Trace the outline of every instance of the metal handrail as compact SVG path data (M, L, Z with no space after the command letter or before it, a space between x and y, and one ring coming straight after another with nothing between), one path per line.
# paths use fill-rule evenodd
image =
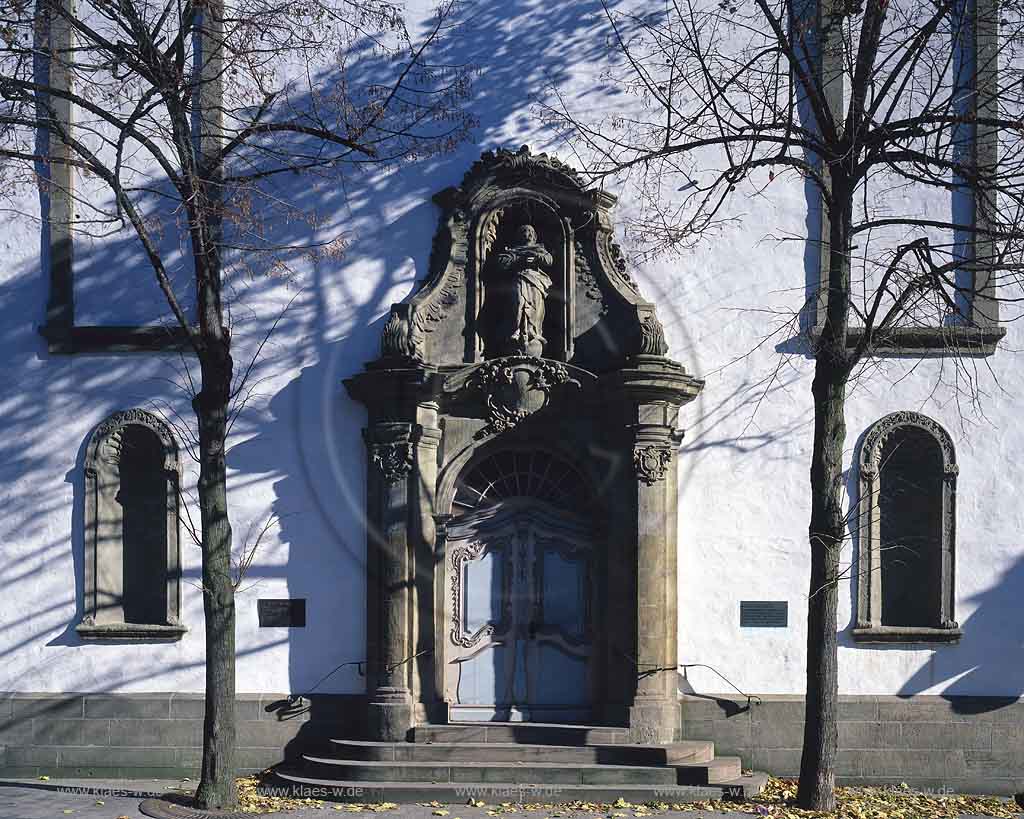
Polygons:
M746 693L742 690L715 668L709 665L700 663L678 664L677 666L649 668L641 671L636 659L621 651L617 651L620 655L629 661L638 671L638 677L648 676L657 673L697 667L707 669L711 671L747 700L748 707L754 702L759 705L763 702L759 696Z
M759 705L763 702L759 696L749 694L743 691L716 669L710 665L698 663L691 663L689 664L679 664L678 668L688 669L696 667L708 669L714 673L721 679L734 689L737 693L746 698L748 706L754 701Z
M361 676L366 676L368 660L346 661L338 665L326 674L313 686L308 691L297 694L293 693L289 695L288 700L292 703L316 691L325 681L342 668L353 665L357 667L357 673ZM385 666L385 673L389 674L399 667L423 655L432 653L432 649L425 649L396 662Z

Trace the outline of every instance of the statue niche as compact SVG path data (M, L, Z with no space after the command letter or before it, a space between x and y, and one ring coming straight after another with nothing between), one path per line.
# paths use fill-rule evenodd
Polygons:
M546 344L545 327L547 301L554 285L551 271L555 263L555 256L538 235L537 228L528 221L517 223L504 219L498 230L499 237L503 234L509 237L503 244L503 249L491 256L486 265L483 278L485 294L480 316L485 357L491 358L509 355L539 357L544 354Z

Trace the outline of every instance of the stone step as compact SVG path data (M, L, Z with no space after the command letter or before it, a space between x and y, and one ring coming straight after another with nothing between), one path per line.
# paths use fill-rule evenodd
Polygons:
M719 782L710 787L722 788L723 798L741 801L752 798L761 793L768 783L769 776L766 772L751 771L735 779Z
M413 742L418 743L507 743L570 746L628 744L628 729L620 727L592 726L537 723L507 723L489 722L485 723L454 723L442 725L418 725L413 730Z
M291 787L296 796L325 800L362 803L393 802L403 804L434 801L446 804L465 805L470 798L481 800L488 804L513 803L555 804L577 801L596 802L610 804L621 798L633 804L652 802L683 803L720 799L724 796L738 800L756 795L767 780L767 776L755 774L723 785L703 786L656 786L625 784L609 785L540 785L505 782L472 784L389 781L368 782L356 780L321 779L288 769L278 768L266 783L272 787Z
M676 786L677 782L677 769L671 766L657 767L630 765L544 763L540 762L519 763L463 762L456 763L356 761L302 755L303 774L322 781L405 782L465 783L502 783L546 785L610 785L627 784ZM695 764L688 774L701 767ZM705 780L712 778L705 772Z
M728 756L714 758L708 762L683 764L676 765L677 783L681 785L717 785L737 779L742 776L742 763L740 757Z
M540 762L570 764L607 764L656 766L670 764L707 762L714 758L714 745L712 741L695 740L679 742L666 745L603 745L565 746L559 745L473 742L451 743L442 742L422 743L331 740L323 751L324 755L349 760L371 760L389 762L415 761L426 762L481 762L496 763L519 762Z

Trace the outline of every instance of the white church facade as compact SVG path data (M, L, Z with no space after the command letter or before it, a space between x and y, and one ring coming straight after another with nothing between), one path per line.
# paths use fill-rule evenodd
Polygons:
M528 117L532 99L521 52L541 47L561 88L579 85L573 66L590 66L586 31L554 49L528 19L522 28L480 24L472 50L492 91L479 97L479 142L411 167L356 175L348 191L290 191L346 227L345 253L300 262L288 275L239 276L233 319L238 361L256 359L251 394L233 422L228 456L230 509L242 574L237 597L238 746L244 770L262 770L324 737L403 742L417 730L508 730L590 731L596 744L714 743L715 756L742 758L742 768L793 776L799 768L805 675L813 321L775 333L820 284L803 244L777 238L809 234L808 200L799 184L736 205L737 225L678 255L639 260L616 224L638 203L587 183L544 125ZM182 389L189 355L163 326L160 295L132 241L59 238L41 228L37 200L26 193L20 211L2 216L5 397L1 400L0 775L186 776L197 769L202 732L204 623L188 396ZM928 343L910 344L875 359L848 395L845 464L851 523L839 604L839 781L898 782L1012 794L1024 786L1024 567L1020 403L1024 382L1018 323L985 325L955 357Z

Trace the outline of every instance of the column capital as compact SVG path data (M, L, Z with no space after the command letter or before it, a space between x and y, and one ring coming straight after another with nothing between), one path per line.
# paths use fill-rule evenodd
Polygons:
M390 368L367 365L367 369L343 381L347 391L352 398L366 406L371 424L382 422L416 422L420 405L433 399L438 389L437 372L436 368L425 366L405 368Z
M633 456L634 466L638 479L647 485L651 486L663 480L668 470L672 457L672 449L666 446L649 445L645 446L635 445Z

